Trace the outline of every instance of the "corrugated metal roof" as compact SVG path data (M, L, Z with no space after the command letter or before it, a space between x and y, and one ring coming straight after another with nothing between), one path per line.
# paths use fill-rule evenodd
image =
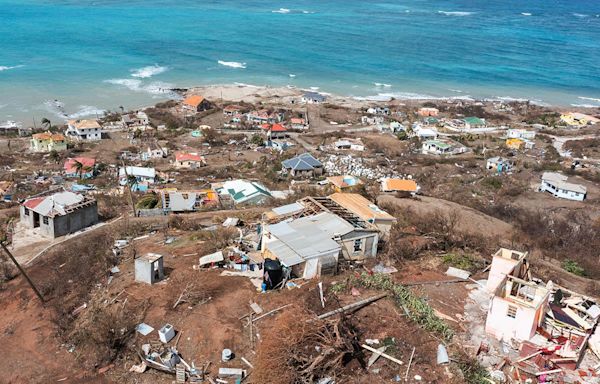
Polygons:
M297 254L288 246L280 240L276 240L268 244L268 248L271 253L276 256L283 265L290 267L304 262L304 259Z
M153 178L155 177L156 173L154 168L150 168L131 166L127 166L126 169L127 171L127 175L132 176L140 177ZM119 176L121 177L125 176L125 170L122 166L119 169Z
M274 208L271 210L277 215L284 215L302 210L303 208L304 210L304 206L299 203L295 202L295 203L290 204Z
M336 236L342 236L353 231L353 226L337 216L328 212L324 212L317 215L305 217L285 222L269 225L266 230L278 239L274 242L268 243L267 247L276 257L280 258L279 252L290 262L294 262L297 264L307 259L318 257L323 254L341 250L341 246L332 238ZM277 243L277 241L283 243L283 245ZM296 264L285 264L289 266ZM275 242L275 249L272 247Z

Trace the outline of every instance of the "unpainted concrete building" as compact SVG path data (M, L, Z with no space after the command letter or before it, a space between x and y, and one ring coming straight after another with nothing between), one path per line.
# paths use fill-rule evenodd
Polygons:
M95 224L98 222L97 204L95 199L91 197L67 191L58 191L54 190L30 197L21 204L20 211L20 221L30 228L39 228L42 235L48 236L54 238L78 231Z
M134 267L135 271L135 281L151 284L161 281L164 277L163 256L155 253L148 253L136 259Z

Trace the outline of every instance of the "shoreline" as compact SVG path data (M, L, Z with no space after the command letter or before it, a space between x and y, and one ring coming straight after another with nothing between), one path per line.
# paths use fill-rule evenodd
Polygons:
M600 111L600 98L584 98L599 104L562 105L540 102L534 99L511 97L488 97L478 98L467 95L431 96L408 92L382 92L377 95L365 96L345 95L324 91L319 87L307 87L267 85L258 85L242 83L231 83L227 84L207 84L188 87L173 87L164 90L165 97L160 97L156 95L148 95L153 102L148 101L136 103L118 103L105 108L97 106L79 105L79 110L67 114L65 104L59 100L47 100L42 103L42 107L32 111L27 110L30 115L20 119L16 112L3 114L0 120L0 125L8 121L15 121L24 127L33 126L33 117L37 125L45 115L64 121L74 118L96 117L105 111L119 111L119 104L124 106L126 110L139 110L151 107L160 102L174 99L173 94L199 93L210 99L231 102L246 102L250 103L265 102L277 104L291 104L292 100L309 91L318 92L327 96L329 103L345 107L355 108L368 105L388 103L411 105L416 105L429 102L434 103L441 103L462 102L471 104L480 103L528 103L541 107L559 111L564 110L590 112ZM134 100L139 93L134 93L130 98Z

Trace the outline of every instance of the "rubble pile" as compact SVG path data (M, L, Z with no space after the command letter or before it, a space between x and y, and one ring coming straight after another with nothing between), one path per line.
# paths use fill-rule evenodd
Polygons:
M372 160L351 156L353 155L329 155L329 157L323 162L326 173L333 175L350 175L358 177L362 177L373 180L389 177L404 177L393 170L391 166L385 167L371 164Z

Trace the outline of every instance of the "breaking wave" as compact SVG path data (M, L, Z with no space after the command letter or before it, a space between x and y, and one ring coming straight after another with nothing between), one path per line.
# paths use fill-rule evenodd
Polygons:
M521 15L526 16L532 16L532 13L524 12L522 12Z
M154 95L159 96L167 96L171 97L174 96L174 92L170 89L174 86L168 83L158 81L147 84L143 84L142 80L136 79L110 79L103 82L124 87L132 91L137 92L143 92Z
M580 108L596 108L600 107L598 105L588 104L581 104L573 103L569 106Z
M579 96L578 99L585 100L593 101L596 102L600 103L600 98L595 98Z
M244 69L246 68L246 63L231 61L226 61L218 60L218 64L229 67L233 68Z
M151 66L148 66L133 70L131 75L132 77L141 78L149 78L156 75L160 74L168 70L168 67L162 66L155 65Z
M293 10L285 8L279 8L281 9L271 11L272 13L287 14L312 14L316 13L314 11L300 10Z
M106 111L103 109L98 108L93 106L89 106L83 105L78 107L80 108L78 111L68 115L68 118L75 119L84 117L97 116L103 116Z
M474 101L476 100L469 95L453 96L440 97L424 94L420 94L408 92L395 92L391 93L380 93L376 95L367 96L363 97L353 97L357 100L368 101L388 101L392 99L405 100L457 100Z
M87 117L92 117L101 116L105 114L105 110L94 106L80 105L78 111L71 113L67 113L65 108L65 104L58 100L48 100L44 102L44 106L47 111L62 119L77 119Z
M18 65L14 66L0 66L0 71L5 71L13 69L15 69L23 67L23 65Z
M571 14L576 17L585 18L585 17L589 17L590 16L586 14L576 13Z
M377 87L381 87L388 88L393 86L391 84L381 83L376 82L373 84Z
M473 14L473 12L455 11L438 11L439 14L442 14L448 16L468 16Z

